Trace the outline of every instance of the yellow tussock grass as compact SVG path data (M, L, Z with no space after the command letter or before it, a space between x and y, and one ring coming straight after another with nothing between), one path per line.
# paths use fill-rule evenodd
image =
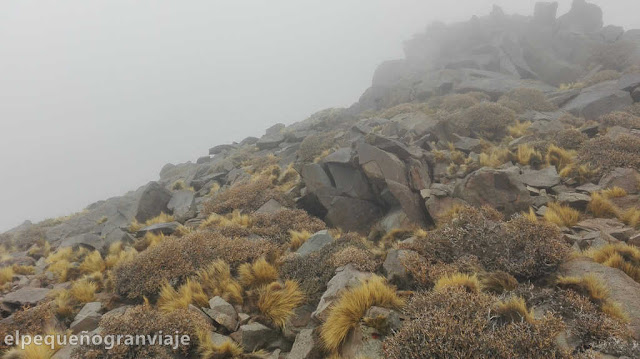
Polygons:
M270 264L264 258L260 258L252 263L243 263L238 269L239 280L242 285L246 287L253 287L270 283L278 278L278 273L276 268Z
M197 277L205 292L210 297L219 296L231 303L239 304L243 304L243 290L241 285L231 277L230 268L228 264L221 260L216 260L198 272Z
M321 328L320 335L326 348L331 351L336 350L341 345L348 334L357 324L362 318L368 309L373 306L377 306L391 308L398 308L404 306L404 301L397 293L395 289L387 284L384 278L374 275L359 286L345 290L340 297L331 308L326 321Z
M299 248L310 238L311 234L307 231L296 231L290 230L290 236L289 247L291 251L295 251Z
M535 319L532 311L527 308L526 304L524 299L520 297L512 297L504 301L500 301L497 305L495 309L496 314L505 322L512 323L522 322L533 323Z
M555 203L549 203L547 209L544 214L544 217L548 222L553 223L559 226L571 227L578 223L580 216L580 212L568 206Z
M80 303L86 303L91 302L95 300L95 294L98 288L97 284L85 279L74 282L69 291L69 293L74 300Z
M446 288L455 287L460 287L464 288L468 291L473 293L477 293L481 291L482 286L476 275L470 275L462 273L454 273L452 274L446 275L438 279L435 284L434 289L436 291L441 291Z
M297 282L288 280L283 285L277 282L274 282L258 289L258 301L257 305L260 311L278 327L283 329L289 317L293 314L294 309L301 305L305 299L304 295L300 290Z

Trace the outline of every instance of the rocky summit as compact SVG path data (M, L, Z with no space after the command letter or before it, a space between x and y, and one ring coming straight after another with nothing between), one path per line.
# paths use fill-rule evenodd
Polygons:
M1 235L0 282L0 336L7 358L370 358L640 358L640 42L640 31L604 25L602 9L584 0L575 0L568 14L558 14L557 2L537 2L531 16L509 15L495 6L488 15L455 24L434 24L404 43L405 58L381 64L373 76L372 85L352 107L326 109L292 125L275 124L262 137L214 146L197 161L163 166L158 179L122 196L103 200L67 217L24 224ZM82 333L93 336L166 333L188 335L192 340L182 346L70 344L53 348L13 347L5 336L18 330L21 334Z

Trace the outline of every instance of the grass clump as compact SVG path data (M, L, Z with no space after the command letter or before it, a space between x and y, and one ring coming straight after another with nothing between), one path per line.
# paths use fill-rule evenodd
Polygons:
M12 282L15 273L12 267L5 267L0 269L0 286L4 286L8 283Z
M399 308L403 306L404 301L396 292L394 288L390 287L382 277L377 276L373 276L358 286L345 291L331 308L326 321L321 328L320 335L325 346L328 350L333 351L337 350L345 339L350 331L356 326L365 314L367 310L373 306L377 306L391 308Z
M303 304L305 297L298 285L295 281L288 280L283 284L277 282L273 282L258 289L257 293L258 297L257 306L261 313L265 316L275 325L280 328L284 328L287 321L293 313L294 309Z
M454 274L447 275L437 280L434 287L434 291L441 291L446 288L455 287L459 287L463 288L468 291L473 293L477 293L481 291L482 286L476 275L472 275L461 273L452 273Z
M542 154L533 147L527 144L522 144L517 147L516 155L515 153L515 158L518 163L522 165L530 165L535 168L540 166L543 162L543 158Z
M278 278L278 273L275 267L270 264L263 258L260 258L252 263L245 263L239 266L238 273L240 283L245 287L254 287L270 283Z
M605 285L594 276L588 275L583 277L572 277L562 276L557 279L557 285L561 288L573 291L589 299L594 304L599 307L602 312L614 318L623 322L628 322L628 317L619 304L611 300L609 296L609 292Z
M163 213L162 211L159 215L144 222L145 223L141 223L136 219L130 224L129 229L130 232L136 232L144 228L154 224L174 222L174 216Z
M484 152L479 155L479 161L481 166L486 167L490 167L495 168L499 167L512 159L512 154L507 148L497 147L491 147L488 151Z
M496 294L502 294L503 292L512 291L518 287L518 281L514 277L507 273L502 271L495 271L497 272L484 273L479 276L481 288L485 291Z
M524 299L520 297L512 297L506 300L501 301L497 304L494 310L501 321L508 323L520 323L518 322L534 323L534 316L533 311L529 310Z
M205 293L210 297L220 296L228 302L236 304L243 304L243 288L231 275L231 270L228 264L222 260L215 260L207 266L198 271L197 275L198 281L202 286Z
M516 121L516 123L512 125L507 128L508 132L509 135L515 138L521 137L525 135L527 132L532 123L529 121Z
M175 191L182 190L196 191L195 190L193 187L187 185L184 179L178 179L180 180L176 180L171 186L171 189Z
M86 303L90 302L95 301L96 295L95 295L98 289L98 285L90 280L84 279L83 280L75 281L69 290L70 297L80 303Z
M311 236L312 235L310 232L306 231L296 231L290 230L290 235L289 248L291 251L295 251L301 247Z
M593 248L583 253L587 257L591 258L597 262L610 267L620 269L635 281L640 283L640 249L634 246L629 245L625 243L617 243L613 244L609 244L598 248Z
M577 224L579 220L580 216L580 212L568 206L557 203L549 203L547 209L544 214L544 217L548 222L553 223L561 227L571 227Z
M601 218L615 218L619 216L619 210L610 200L608 196L603 193L599 192L595 192L591 194L591 200L587 206L587 210L595 216Z
M197 332L199 357L202 359L231 358L244 358L244 352L242 348L232 340L228 340L220 344L214 343L210 335L210 332L204 329L198 329Z
M555 166L558 172L560 172L568 166L570 166L573 162L574 158L576 155L575 151L568 150L558 146L552 144L547 148L546 160L547 164Z

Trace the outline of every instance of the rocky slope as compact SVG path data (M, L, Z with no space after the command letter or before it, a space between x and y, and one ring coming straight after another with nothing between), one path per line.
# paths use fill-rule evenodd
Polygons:
M486 357L509 358L609 358L640 357L640 205L640 31L603 25L601 9L582 0L575 0L569 13L557 17L557 3L536 3L533 16L506 15L496 6L489 15L458 24L435 24L405 43L406 58L382 64L375 73L371 88L349 109L327 109L291 126L276 124L264 136L216 146L196 161L162 167L159 179L120 197L98 202L69 217L24 224L2 235L0 332L88 331L92 335L181 331L192 336L192 343L175 351L165 347L131 347L69 346L41 352L37 358L151 358L415 358ZM9 357L31 358L28 353L5 346Z

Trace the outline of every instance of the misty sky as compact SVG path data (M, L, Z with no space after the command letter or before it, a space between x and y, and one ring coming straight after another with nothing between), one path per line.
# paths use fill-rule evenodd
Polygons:
M373 71L381 61L402 57L402 42L434 20L459 21L489 13L494 2L510 13L532 14L535 1L507 0L500 1L472 0L441 1L421 0L326 0L322 1L276 0L265 1L219 0L159 1L133 0L74 1L0 0L0 232L29 219L35 221L79 211L91 202L120 194L158 178L159 169L166 163L185 162L206 154L210 146L262 134L264 129L278 122L292 123L326 107L350 106L370 84ZM639 4L631 0L600 0L606 23L640 29ZM560 13L568 11L570 1L561 1Z

